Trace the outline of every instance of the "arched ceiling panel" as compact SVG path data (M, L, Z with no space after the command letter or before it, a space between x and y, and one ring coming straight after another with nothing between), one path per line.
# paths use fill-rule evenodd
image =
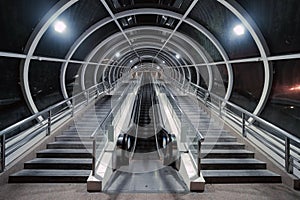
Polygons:
M256 57L260 55L260 53L252 37L249 32L245 28L245 34L239 36L235 34L234 29L236 25L242 25L242 22L228 9L217 1L198 1L195 7L190 14L189 17L193 19L208 29L219 41L225 49L230 59L237 59L251 57ZM248 48L241 48L245 46Z
M98 21L104 18L110 16L99 0L80 0L69 8L59 16L57 18L50 28L49 27L41 39L39 43L35 52L35 55L44 56L57 57L64 58L67 52L78 37L88 28ZM57 21L61 21L65 23L66 29L63 33L59 34L55 31L54 26Z

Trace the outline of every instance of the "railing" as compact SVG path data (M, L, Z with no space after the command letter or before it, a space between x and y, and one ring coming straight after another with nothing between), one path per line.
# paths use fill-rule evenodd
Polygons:
M182 88L184 91L196 96L200 100L209 108L221 117L224 117L224 119L229 120L234 128L238 129L240 133L243 137L247 137L253 141L257 144L259 142L264 145L260 148L271 156L274 160L284 167L288 173L293 174L300 177L300 158L299 154L300 150L300 139L284 130L257 116L225 99L202 88L195 84L191 83L188 87ZM294 169L297 170L297 173L294 172Z
M0 157L1 161L0 166L0 172L3 172L6 166L24 152L19 150L22 146L22 148L26 145L29 147L40 140L46 136L49 136L52 131L53 127L58 126L62 119L72 118L76 112L83 108L91 102L91 100L96 98L103 93L108 91L112 89L111 87L106 91L99 91L100 86L104 83L100 83L85 90L71 97L53 105L41 111L6 128L0 132L0 137L1 151ZM27 124L34 125L29 128L25 130L20 133L16 132L17 128L29 126ZM46 131L46 134L43 136L40 134Z
M169 110L172 110L173 113L172 116L176 115L178 119L177 123L181 128L181 135L180 142L183 143L191 156L192 160L194 164L197 169L197 173L199 177L201 173L201 145L204 140L204 137L200 132L192 123L188 117L178 104L177 100L175 98L171 92L170 90L165 87L164 87L166 95L172 107L170 108L169 106ZM195 138L197 141L197 149L195 149L195 145L194 142Z
M92 174L95 175L95 172L99 163L100 163L101 155L103 155L105 148L110 140L113 141L114 139L114 135L112 130L108 130L113 127L113 120L115 120L117 115L119 114L123 114L123 107L126 106L127 102L125 102L126 97L129 92L129 90L141 84L132 82L127 87L121 94L119 98L117 99L116 103L100 123L96 130L92 133L90 137L93 139L93 150L92 155L93 153L92 166Z

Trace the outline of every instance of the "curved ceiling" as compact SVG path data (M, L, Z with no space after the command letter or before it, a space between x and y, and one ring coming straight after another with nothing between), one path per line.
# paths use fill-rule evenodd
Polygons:
M191 82L200 86L207 90L242 106L257 115L262 113L274 89L274 72L278 62L285 60L296 60L300 58L300 41L299 37L300 29L300 17L295 8L300 7L299 1L291 0L287 3L277 0L271 3L267 0L263 0L259 3L248 0L211 0L207 1L197 0L68 0L45 0L20 2L16 0L9 1L5 0L0 3L0 7L2 15L0 19L5 31L1 33L1 46L0 53L1 59L18 59L20 68L19 82L23 92L22 98L24 98L30 111L34 113L64 98L68 98L72 93L70 86L77 87L78 91L83 90L100 82L105 81L111 84L135 66L139 66L145 63L152 63L161 67L164 73L182 84ZM49 74L56 83L41 83L42 78ZM251 103L241 102L235 97L242 94L245 98L252 99ZM45 103L44 97L51 92L57 96ZM55 24L59 21L63 23L59 28ZM249 77L257 81L249 82Z

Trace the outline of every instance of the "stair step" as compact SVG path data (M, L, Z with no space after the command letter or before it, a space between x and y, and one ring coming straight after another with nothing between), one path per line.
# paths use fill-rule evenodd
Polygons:
M281 178L279 175L267 170L201 170L206 183L281 183Z
M85 141L83 142L78 141L80 142L74 141L55 141L57 142L48 143L47 146L48 149L81 149L92 148L92 144L91 140L90 142Z
M78 136L74 135L59 135L61 136L56 136L55 139L55 141L92 141L91 137L89 136L80 136L76 135Z
M266 163L263 162L255 159L230 159L226 158L228 159L202 159L201 162L201 169L206 170L216 170L227 169L225 170L232 169L266 169Z
M198 128L198 129L205 137L208 136L232 136L230 132L228 131L223 130L219 129L218 130L204 129L202 130Z
M24 168L27 169L61 169L70 170L74 169L87 170L91 170L92 168L92 159L82 159L84 158L79 159L71 158L72 159L60 158L35 158L35 159L28 161L25 163L24 164Z
M9 182L12 183L86 183L87 179L90 174L91 170L36 170L26 169L18 172L14 174L9 177Z
M246 150L235 150L237 149L232 150L228 149L224 150L216 149L208 150L202 149L201 152L202 157L205 156L204 158L254 158L254 153L250 151Z
M211 148L216 149L243 149L245 148L245 144L240 143L236 142L208 142L204 141L201 146L201 147L203 150L206 149L213 149Z
M40 158L92 158L91 150L83 149L44 149L46 150L42 150L38 152L37 153L37 157Z
M205 142L211 142L215 141L220 142L236 142L237 140L237 138L232 136L218 136L220 137L216 136L206 136L205 138Z

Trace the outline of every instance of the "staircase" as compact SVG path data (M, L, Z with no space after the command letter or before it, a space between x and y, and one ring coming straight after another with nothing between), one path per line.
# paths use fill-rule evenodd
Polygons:
M10 176L8 181L11 183L75 183L86 182L92 168L92 154L91 156L92 143L90 136L95 129L99 126L99 124L111 109L111 96L106 95L97 102L94 107L86 111L81 118L76 120L73 125L72 125L60 135L55 137L55 141L47 144L47 149L42 150L37 152L36 158L25 163L24 164L24 169Z
M206 183L280 183L282 178L278 175L266 169L266 163L265 163L254 158L255 157L254 153L245 149L245 144L237 142L237 138L227 130L225 130L221 123L210 118L209 114L194 103L192 99L187 96L176 96L177 99L181 108L185 112L192 122L204 136L205 140L202 144L201 152L202 154L201 166L203 175ZM197 149L197 142L196 138L187 138L195 141L192 149ZM192 152L196 154L197 150Z

